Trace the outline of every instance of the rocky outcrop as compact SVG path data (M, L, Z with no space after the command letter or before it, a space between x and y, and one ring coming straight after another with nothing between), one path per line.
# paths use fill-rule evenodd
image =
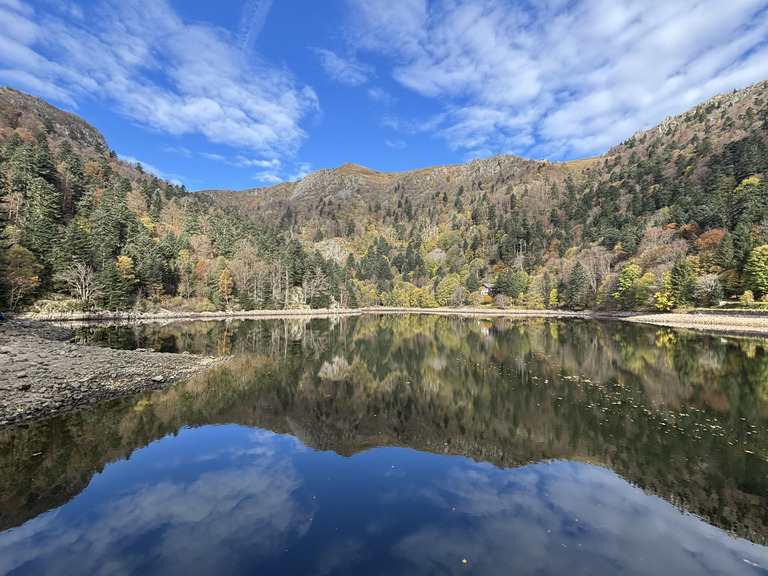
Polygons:
M41 131L51 132L64 136L77 145L94 148L101 153L105 153L110 149L102 133L77 115L60 110L41 99L9 87L0 87L0 115L5 116L7 124L11 127L25 126L30 133Z

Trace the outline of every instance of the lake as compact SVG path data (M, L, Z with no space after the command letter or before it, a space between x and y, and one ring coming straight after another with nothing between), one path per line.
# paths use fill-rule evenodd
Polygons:
M693 574L768 575L768 340L707 335L624 323L532 318L488 319L411 315L367 316L330 319L175 323L161 326L80 329L77 338L90 344L233 356L224 367L174 387L124 398L0 432L0 574L442 574Z

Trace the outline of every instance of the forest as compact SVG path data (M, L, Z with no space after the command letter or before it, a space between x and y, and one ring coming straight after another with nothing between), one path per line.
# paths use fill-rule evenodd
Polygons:
M173 310L196 311L354 307L364 306L635 310L667 311L696 306L762 306L768 299L768 81L712 99L624 142L597 158L559 163L504 156L401 174L385 174L352 165L315 172L299 182L240 192L216 191L192 192L120 160L92 126L33 97L6 88L0 94L0 305L5 310L55 311L84 310Z

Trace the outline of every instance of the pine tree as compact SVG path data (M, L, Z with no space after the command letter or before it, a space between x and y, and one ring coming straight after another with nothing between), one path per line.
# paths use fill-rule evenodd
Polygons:
M42 178L37 177L32 180L27 190L27 200L24 207L20 226L22 243L40 258L45 263L52 264L54 259L54 249L57 236L57 223L61 220L62 214L58 194L55 187Z
M670 271L669 282L670 291L676 306L683 306L692 303L696 279L696 275L689 261L686 259L685 254L680 253L676 259L672 268Z
M575 310L581 310L587 307L590 287L589 280L585 269L581 262L577 262L572 271L570 276L568 285L569 295L569 303L571 308Z
M104 288L101 296L104 307L109 310L119 310L124 308L128 296L130 292L130 288L125 278L119 273L114 261L110 259L105 265L99 277L99 283Z
M763 245L755 248L750 255L744 270L744 274L747 286L752 290L757 298L760 298L768 293L768 245Z

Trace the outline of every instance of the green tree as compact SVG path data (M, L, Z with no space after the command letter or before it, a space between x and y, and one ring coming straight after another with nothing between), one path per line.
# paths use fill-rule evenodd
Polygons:
M435 299L439 306L447 306L452 299L457 289L461 284L459 274L450 274L441 280L436 289L435 294Z
M582 310L587 307L590 288L589 279L586 271L581 262L577 262L571 273L568 284L568 297L570 307L575 310Z
M768 293L768 245L762 245L753 249L751 252L744 270L744 274L747 287L752 290L757 298L761 298Z
M734 259L734 242L733 235L729 233L725 233L721 243L717 250L715 259L717 264L718 265L725 270L729 270L733 267Z
M102 303L105 308L109 310L119 310L124 308L127 299L130 292L130 287L128 281L120 273L114 261L110 259L106 263L99 277L99 282L102 287Z
M669 281L670 292L674 299L676 306L684 306L693 303L695 285L697 277L690 263L682 252L677 257L670 272Z
M14 310L23 298L33 292L40 285L40 275L44 268L37 260L34 254L28 249L18 245L14 245L7 252L0 265L0 273L5 280L6 300L9 310Z
M58 193L55 187L42 178L36 177L31 181L27 190L27 200L24 207L21 225L21 233L22 243L38 256L42 261L52 264L53 260L53 253L57 236L57 225L62 216Z
M473 270L468 276L465 284L467 289L471 293L476 292L480 287L480 282L477 276Z
M642 277L642 269L637 264L629 264L623 268L619 276L617 284L617 290L614 294L618 309L623 310L629 310L633 309L636 303L636 297L635 282Z

